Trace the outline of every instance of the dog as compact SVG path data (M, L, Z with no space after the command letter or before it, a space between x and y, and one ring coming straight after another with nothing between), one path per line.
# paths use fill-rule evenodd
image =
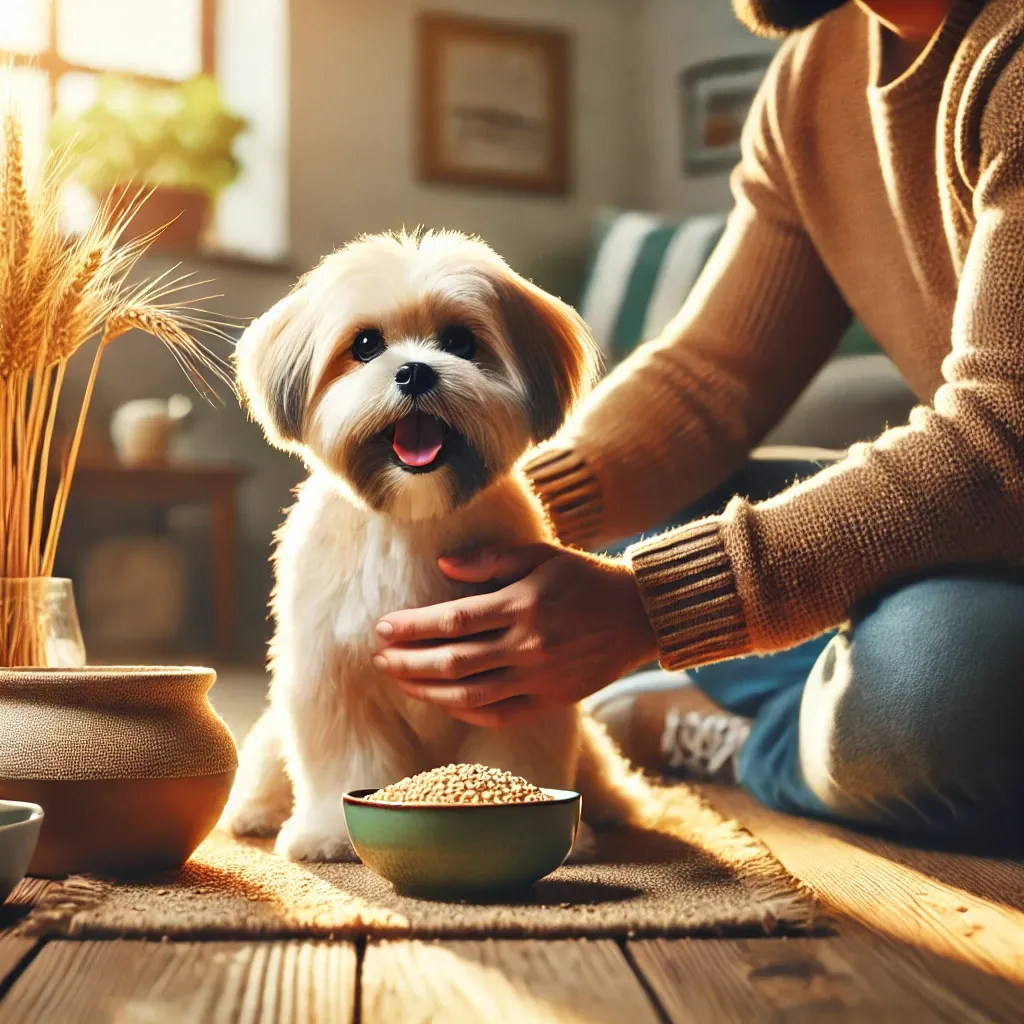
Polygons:
M596 378L598 349L578 313L518 275L486 243L456 232L364 236L322 260L285 298L247 328L237 346L236 365L241 396L273 445L300 455L310 471L277 536L272 607L276 630L270 651L271 685L268 706L241 748L239 771L224 820L239 835L277 835L277 852L296 861L352 859L341 801L346 790L379 788L449 762L476 762L515 773L540 786L581 791L584 819L574 853L581 860L593 853L593 825L628 821L636 799L638 779L604 732L576 706L548 712L507 728L488 730L460 723L439 708L412 700L372 665L376 622L388 612L440 603L473 591L441 574L437 558L480 545L555 542L545 511L518 466L526 452L553 435Z

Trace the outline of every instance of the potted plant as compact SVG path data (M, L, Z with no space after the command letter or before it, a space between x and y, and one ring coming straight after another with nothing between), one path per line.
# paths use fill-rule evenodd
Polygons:
M153 191L133 219L130 231L137 237L167 224L156 244L161 248L189 251L198 248L209 223L212 207L221 191L237 178L241 167L234 153L235 140L247 127L247 122L225 109L217 80L205 74L176 85L154 84L110 74L100 78L98 96L92 105L76 115L58 115L53 122L52 144L67 151L72 177L113 208L120 210L141 185Z

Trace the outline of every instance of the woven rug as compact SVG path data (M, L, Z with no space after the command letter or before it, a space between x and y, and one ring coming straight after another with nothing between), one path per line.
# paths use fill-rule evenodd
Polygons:
M564 866L514 902L476 904L423 901L396 895L391 885L360 864L294 864L275 855L269 841L240 841L218 832L209 837L182 871L126 882L79 876L70 878L45 898L19 927L21 934L75 937L227 938L262 937L514 937L722 935L754 935L807 932L820 925L812 898L757 840L734 823L724 819L690 788L677 786L657 791L658 810L649 829L604 834L600 839L597 863Z

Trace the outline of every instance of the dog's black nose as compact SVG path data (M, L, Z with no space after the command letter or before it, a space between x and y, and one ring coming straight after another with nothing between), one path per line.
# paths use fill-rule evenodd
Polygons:
M437 376L433 368L426 364L420 363L407 363L399 367L395 374L395 382L404 395L414 398L430 392L437 385Z

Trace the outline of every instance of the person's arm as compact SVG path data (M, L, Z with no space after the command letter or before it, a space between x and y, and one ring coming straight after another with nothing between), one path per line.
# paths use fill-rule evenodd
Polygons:
M733 178L736 204L723 238L684 308L660 340L648 344L604 382L566 432L531 461L527 471L546 504L562 541L582 546L652 528L726 477L781 416L833 350L850 314L802 226L774 134L788 82L790 44L784 44L762 87L744 136L742 165ZM486 551L441 560L441 569L455 580L501 585L488 594L421 609L397 610L378 623L378 665L413 697L436 704L473 725L493 725L576 701L658 654L652 625L638 579L627 561L603 559L562 547L536 545L518 550Z
M683 527L629 549L625 563L544 546L441 562L452 579L503 584L493 593L387 616L379 625L381 666L415 697L433 702L474 724L495 725L535 709L568 704L608 683L626 668L657 654L665 668L681 668L794 645L844 621L858 600L905 575L948 564L1024 561L1024 260L1020 255L1024 218L1024 46L1013 57L992 49L972 79L972 110L983 115L963 122L980 140L981 160L960 162L972 185L974 232L962 275L950 353L943 366L946 381L930 407L916 408L907 426L885 432L875 443L853 447L845 460L768 501L755 505L735 498L724 514ZM662 481L643 483L643 493L653 501ZM625 456L616 455L617 476L630 473ZM658 453L665 474L672 468L671 453ZM627 409L628 415L652 424L647 413ZM610 431L618 424L602 420L596 426ZM627 416L622 431L636 433ZM723 277L721 261L710 280ZM732 315L757 319L746 310Z
M856 602L897 579L946 565L1015 562L1024 558L1024 259L1020 253L1024 227L1024 52L1019 42L989 56L974 78L965 132L973 128L981 159L962 163L973 189L973 234L962 272L954 318L951 351L943 363L944 380L931 405L915 408L907 425L885 432L874 443L855 445L843 461L769 501L754 505L735 498L723 514L634 547L627 552L658 640L661 661L669 669L795 645L845 621Z
M656 527L729 476L789 408L834 349L851 316L807 234L788 185L785 161L774 134L790 78L788 47L784 47L766 76L744 134L742 162L732 177L735 204L722 239L683 308L659 338L644 345L607 377L564 431L527 463L526 471L548 509L560 540L587 548Z

